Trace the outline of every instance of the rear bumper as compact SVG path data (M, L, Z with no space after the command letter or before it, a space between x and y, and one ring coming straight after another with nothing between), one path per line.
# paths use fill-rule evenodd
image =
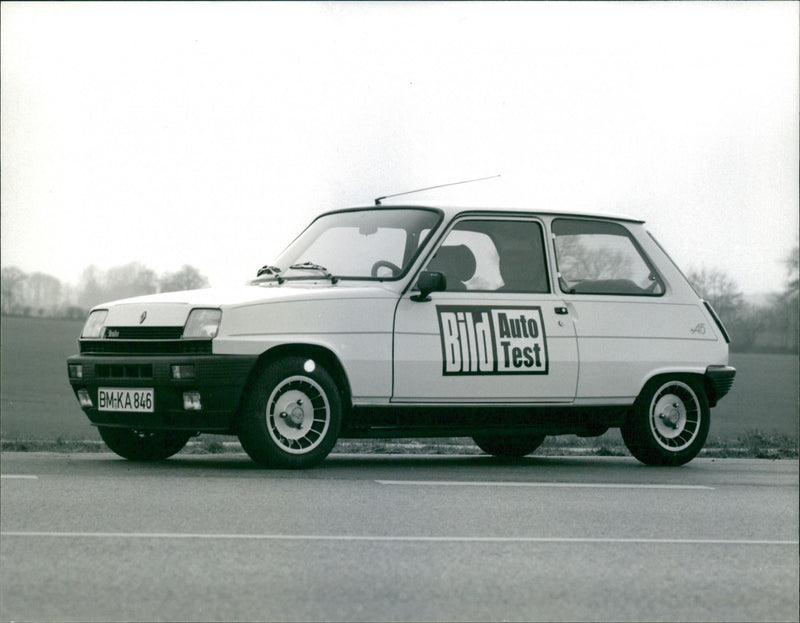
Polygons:
M709 366L706 370L705 377L705 384L709 402L709 406L714 407L722 397L728 393L732 387L736 373L736 369L731 366Z
M243 391L257 357L223 355L141 356L74 355L66 361L73 372L68 379L77 398L79 390L86 390L93 406L81 406L93 425L158 430L181 430L203 432L226 432L232 429ZM153 413L104 411L98 410L98 391L100 387L120 389L154 389L154 409ZM202 408L198 410L185 410L183 392L196 392L200 394ZM194 367L194 378L173 379L171 370L174 365L190 365ZM75 378L74 367L81 366L81 378Z

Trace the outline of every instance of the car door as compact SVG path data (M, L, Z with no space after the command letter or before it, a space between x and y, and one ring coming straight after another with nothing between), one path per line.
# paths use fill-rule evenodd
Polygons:
M564 301L553 293L547 264L542 224L533 217L473 215L464 217L454 223L427 261L424 269L444 273L447 283L446 291L432 293L427 301L414 301L414 292L407 292L399 301L395 316L394 339L393 403L564 403L574 400L578 371L578 357L575 329Z

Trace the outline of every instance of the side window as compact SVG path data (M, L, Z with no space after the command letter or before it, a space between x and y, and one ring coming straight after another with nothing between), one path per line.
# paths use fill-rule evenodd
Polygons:
M555 219L552 226L554 237L560 289L566 293L575 294L605 294L659 296L664 293L664 286L658 275L625 228L619 224L585 220Z
M442 272L447 278L447 291L494 291L532 293L546 293L550 291L544 252L542 229L535 221L509 220L462 220L450 232L428 265L426 270Z

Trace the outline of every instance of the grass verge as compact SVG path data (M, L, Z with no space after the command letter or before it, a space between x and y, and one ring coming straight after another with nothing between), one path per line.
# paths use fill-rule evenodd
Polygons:
M332 454L382 454L479 455L483 452L468 438L438 438L430 439L341 439L335 447ZM699 457L715 458L798 459L798 444L796 439L784 434L770 434L754 429L732 438L722 439L709 439ZM611 436L592 438L582 438L568 435L548 438L534 454L541 456L577 455L582 456L630 456L621 438ZM41 452L90 453L109 452L108 448L100 441L59 438L55 439L16 439L0 440L0 450L10 452ZM204 454L243 453L241 445L231 437L214 435L203 435L190 441L182 452L186 454Z

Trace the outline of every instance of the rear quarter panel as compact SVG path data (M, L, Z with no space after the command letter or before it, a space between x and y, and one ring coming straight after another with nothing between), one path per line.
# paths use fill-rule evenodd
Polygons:
M571 301L578 339L580 367L576 402L632 402L648 379L658 374L673 372L703 373L708 365L728 363L727 346L708 319L701 304L681 304L632 300L615 301L606 299Z

